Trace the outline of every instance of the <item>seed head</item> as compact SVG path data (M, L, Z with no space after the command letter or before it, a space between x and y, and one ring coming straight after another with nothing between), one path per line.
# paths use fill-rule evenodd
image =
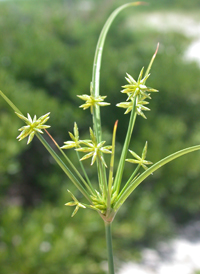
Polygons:
M32 140L36 132L43 134L42 129L48 128L51 126L43 124L50 118L49 116L50 112L44 115L37 119L35 114L33 120L28 112L27 117L27 118L21 114L15 112L18 117L24 121L27 125L20 128L19 131L21 131L20 135L16 138L20 141L29 135L27 143L28 145Z

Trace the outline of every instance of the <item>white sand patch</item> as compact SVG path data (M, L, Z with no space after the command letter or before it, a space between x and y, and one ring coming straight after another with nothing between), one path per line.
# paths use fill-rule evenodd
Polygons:
M153 13L137 15L133 18L128 21L128 24L132 29L146 27L144 28L154 29L160 32L165 33L169 32L174 31L181 33L193 40L188 48L184 54L183 58L187 61L196 61L200 66L200 16L194 13L190 14L167 12L151 12Z
M158 245L156 250L146 248L142 250L142 259L140 263L130 262L123 264L121 268L117 274L133 274L131 273L140 274L180 274L194 274L195 272L200 270L200 223L199 221L185 227L180 233L179 237L168 242L160 242Z

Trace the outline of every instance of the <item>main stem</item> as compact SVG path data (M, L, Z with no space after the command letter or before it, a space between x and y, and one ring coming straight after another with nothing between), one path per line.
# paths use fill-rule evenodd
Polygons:
M105 224L106 240L107 245L108 261L108 266L109 272L107 273L111 274L115 274L114 270L113 253L112 240L111 223L104 222Z

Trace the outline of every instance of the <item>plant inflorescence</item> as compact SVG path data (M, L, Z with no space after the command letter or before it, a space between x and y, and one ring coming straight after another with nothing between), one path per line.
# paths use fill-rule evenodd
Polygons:
M36 135L61 168L82 194L86 198L87 202L81 202L69 191L72 198L71 202L66 203L67 206L75 206L72 217L76 214L79 208L88 208L94 210L101 216L105 223L108 250L109 266L109 272L114 273L112 254L111 233L110 226L118 210L138 185L142 182L155 171L167 163L187 153L200 149L200 145L187 148L170 155L154 164L146 159L147 151L147 141L145 144L141 156L136 154L129 146L137 116L141 116L146 119L144 112L150 110L147 106L151 98L151 94L159 91L147 85L147 81L150 76L150 71L158 51L159 43L156 49L145 72L144 66L140 72L137 80L127 73L125 78L128 84L123 85L121 92L127 95L126 101L118 103L117 107L125 108L125 114L130 114L129 122L121 154L117 168L116 174L114 174L115 155L115 143L118 120L114 125L111 144L107 145L103 138L101 123L100 107L107 106L111 104L103 101L107 96L101 96L99 89L101 59L105 40L108 31L113 21L120 11L128 7L140 5L143 2L136 2L122 5L112 13L104 25L97 44L94 60L92 79L90 86L90 94L77 95L81 100L86 101L79 107L86 111L90 110L94 124L89 129L90 138L85 140L79 138L79 130L76 121L74 125L73 133L69 132L69 136L71 140L66 141L63 146L59 146L47 130L50 126L45 124L49 118L50 112L37 119L36 115L32 118L28 113L26 118L16 106L12 103L1 90L0 94L14 110L16 114L26 125L18 130L22 133L16 138L20 141L28 137L27 145L31 142ZM98 187L93 185L84 167L84 160L91 159L91 165L96 165L98 181ZM124 170L126 161L134 164L135 168L126 182L122 184ZM64 159L61 158L42 136L43 130L49 135L56 145ZM74 149L81 168L75 167L65 152L69 149ZM110 163L105 162L104 154L110 154Z

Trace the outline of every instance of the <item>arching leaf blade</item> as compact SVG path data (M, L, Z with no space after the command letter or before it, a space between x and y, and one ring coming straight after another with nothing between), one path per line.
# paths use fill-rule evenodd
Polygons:
M164 158L153 165L144 172L125 190L121 196L119 193L119 198L115 204L114 207L116 211L125 201L138 185L142 182L150 175L157 170L166 164L174 160L175 159L180 157L191 152L193 152L197 150L200 150L200 145L196 145L176 152Z

